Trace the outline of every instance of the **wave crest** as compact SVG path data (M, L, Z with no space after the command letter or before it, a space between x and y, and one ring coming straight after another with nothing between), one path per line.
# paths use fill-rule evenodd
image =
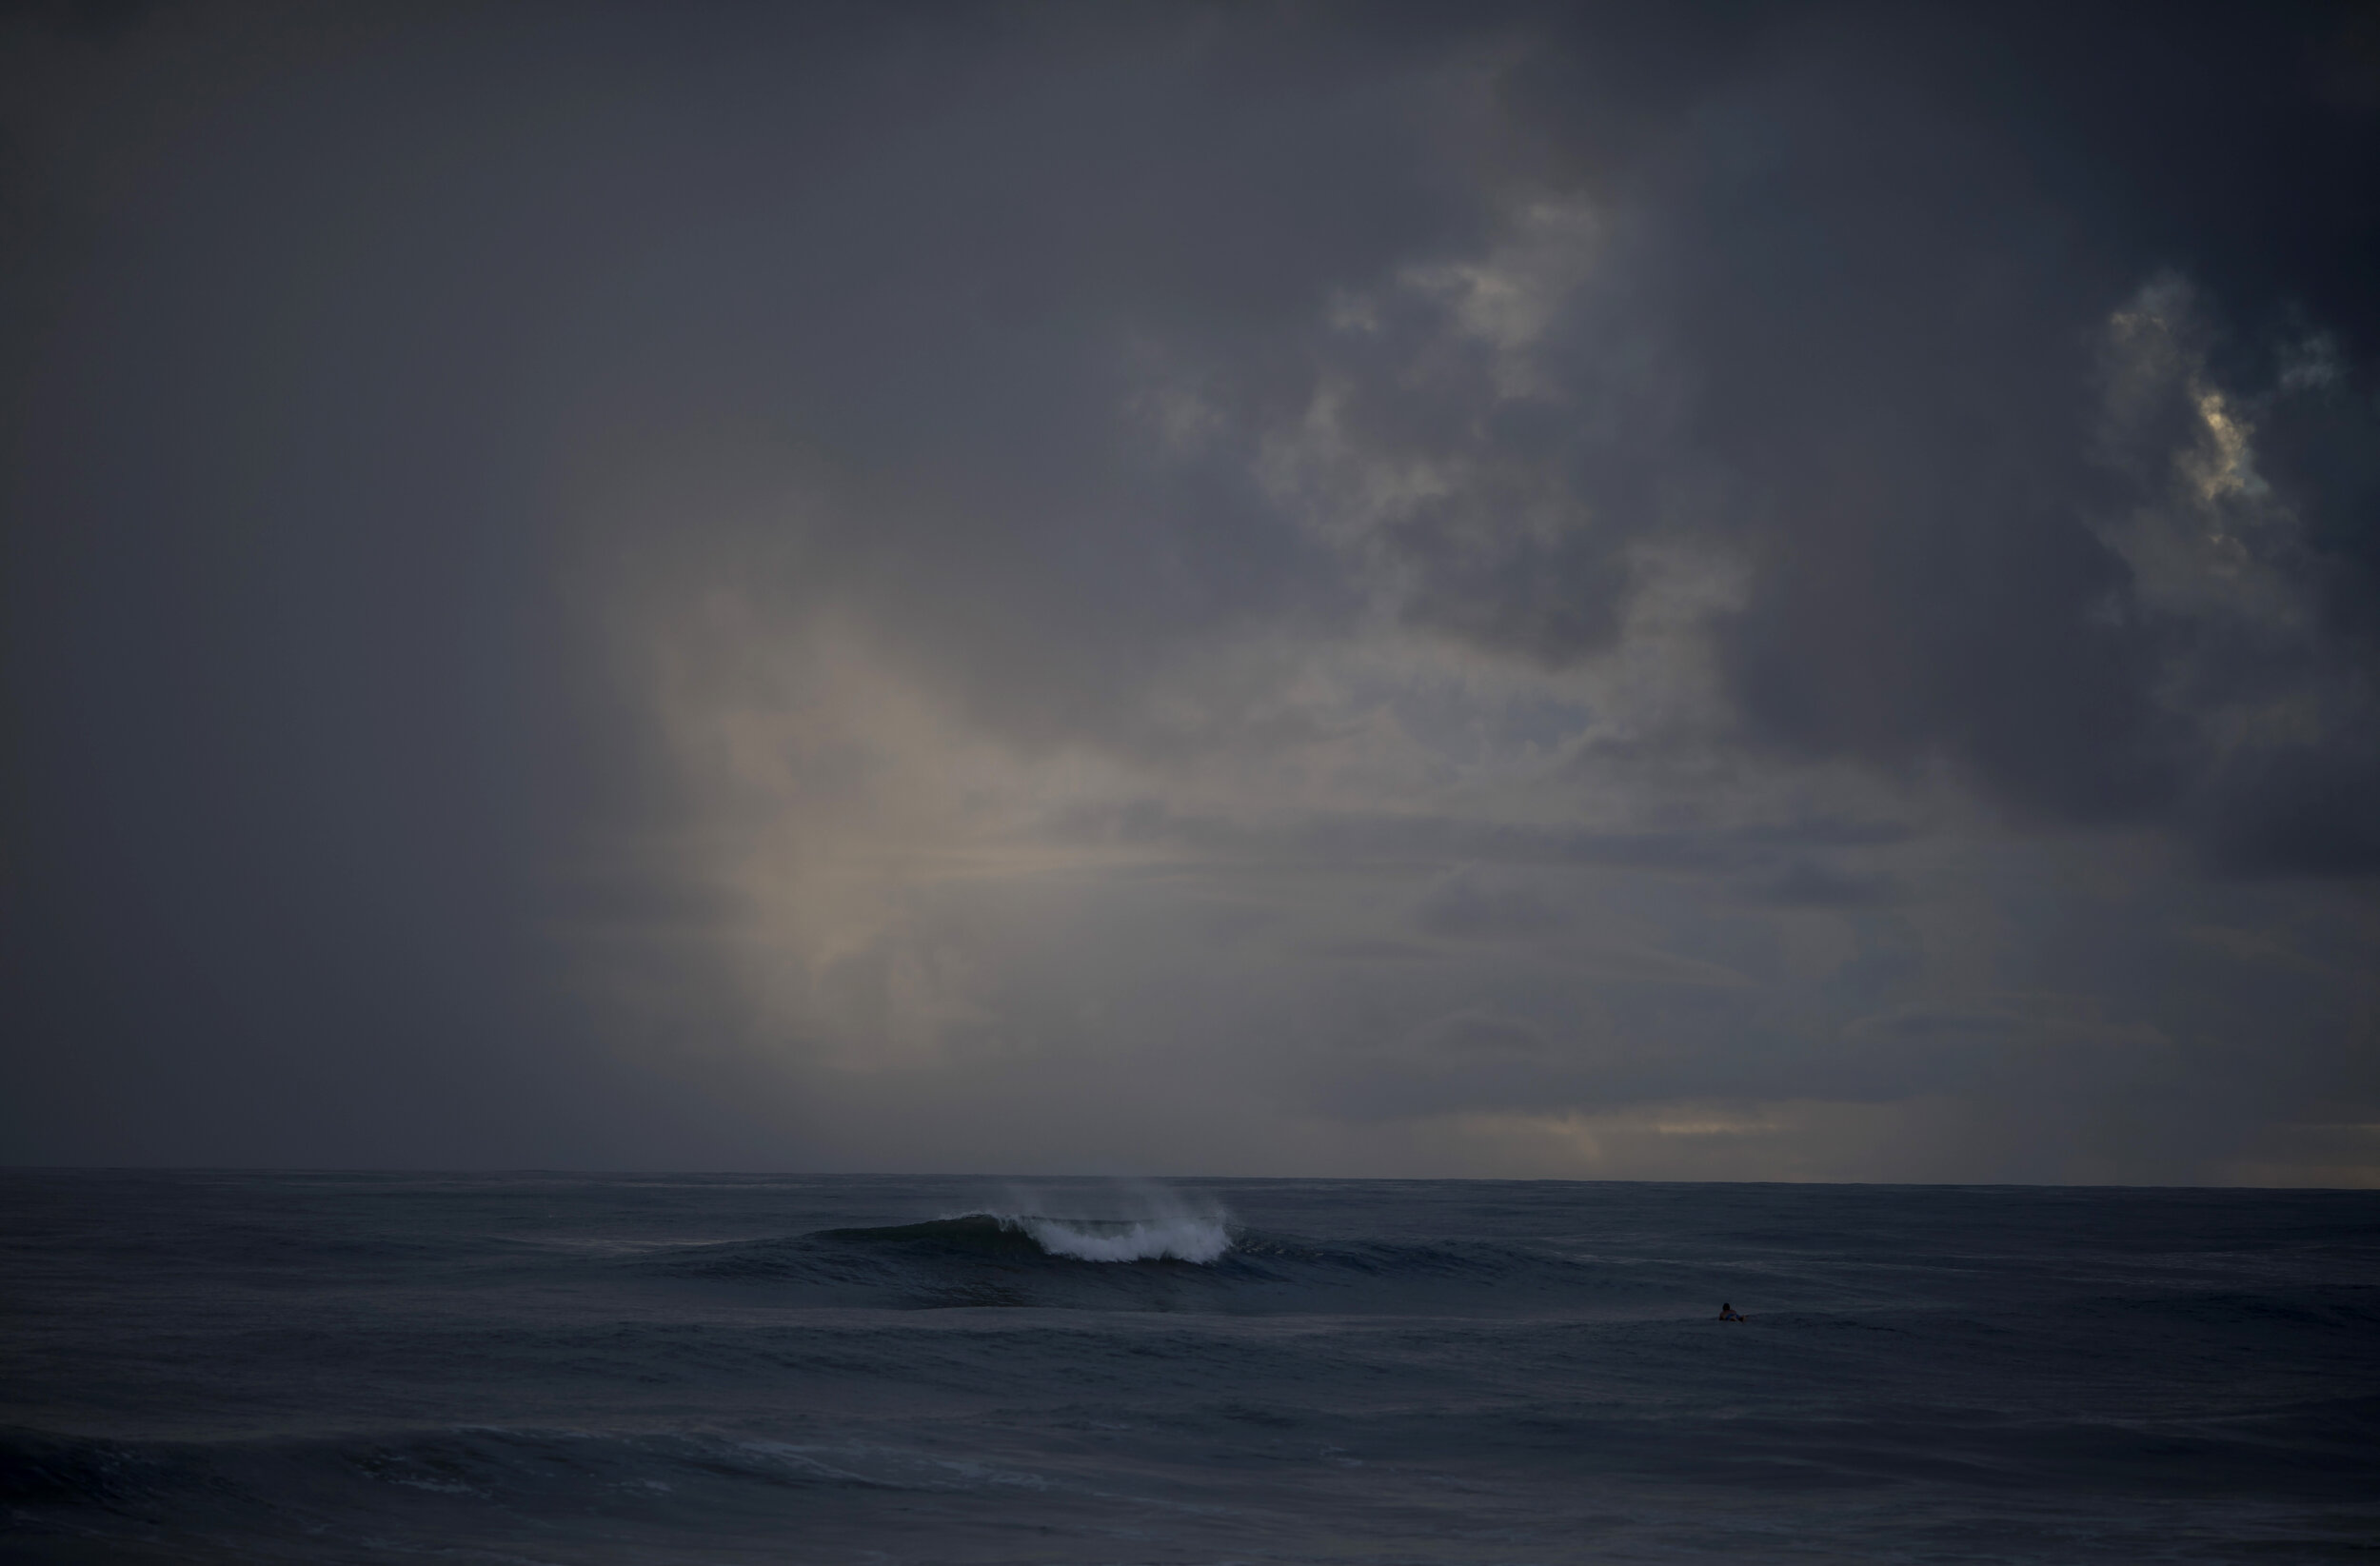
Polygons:
M1232 1248L1233 1241L1225 1222L1220 1217L1183 1214L1119 1220L1057 1219L1032 1216L993 1215L1005 1226L1022 1230L1049 1255L1100 1262L1168 1259L1202 1264L1214 1262Z
M1125 1219L1053 1218L1040 1214L978 1210L905 1225L823 1231L811 1239L865 1246L888 1245L925 1252L1022 1259L1033 1257L1094 1262L1177 1261L1210 1265L1235 1247L1227 1219L1219 1213L1175 1212Z

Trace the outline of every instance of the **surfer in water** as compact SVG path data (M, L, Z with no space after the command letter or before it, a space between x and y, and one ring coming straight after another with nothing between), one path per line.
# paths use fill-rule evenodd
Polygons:
M1722 1321L1742 1321L1747 1318L1740 1314L1735 1311L1731 1304L1723 1302L1717 1318Z

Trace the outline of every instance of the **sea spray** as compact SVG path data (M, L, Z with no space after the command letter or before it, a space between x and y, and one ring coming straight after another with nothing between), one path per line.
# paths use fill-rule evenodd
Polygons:
M1118 1181L1101 1190L1074 1189L1065 1199L1082 1215L1063 1218L1048 1216L1052 1202L1039 1191L1011 1185L1003 1209L989 1213L1005 1226L1028 1234L1050 1256L1102 1262L1169 1259L1203 1264L1212 1263L1234 1247L1228 1213L1213 1202L1195 1203L1171 1188L1146 1181Z
M1164 1259L1209 1264L1232 1248L1232 1239L1221 1217L1184 1215L1131 1220L1069 1220L1029 1216L1002 1219L1030 1235L1049 1255L1102 1262Z

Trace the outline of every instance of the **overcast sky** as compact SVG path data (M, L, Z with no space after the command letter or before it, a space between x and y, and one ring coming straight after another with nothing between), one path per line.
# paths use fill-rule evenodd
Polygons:
M2380 7L2340 6L1464 5L33 7L0 21L0 497L5 512L5 984L0 990L0 1160L49 1162L2380 1184Z

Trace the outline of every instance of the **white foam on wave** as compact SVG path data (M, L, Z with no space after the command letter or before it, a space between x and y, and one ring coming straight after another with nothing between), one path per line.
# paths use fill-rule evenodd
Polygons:
M1098 1185L1070 1184L1063 1192L1010 1184L991 1213L1004 1227L1029 1235L1048 1255L1087 1261L1113 1262L1168 1259L1211 1264L1234 1247L1228 1215L1220 1204L1147 1180L1120 1180ZM1048 1216L1061 1203L1073 1214L1063 1218Z
M1047 1254L1092 1261L1125 1261L1150 1259L1175 1259L1201 1264L1213 1262L1230 1249L1233 1243L1222 1218L1184 1213L1154 1218L1092 1223L1031 1217L1003 1219L1030 1235Z

